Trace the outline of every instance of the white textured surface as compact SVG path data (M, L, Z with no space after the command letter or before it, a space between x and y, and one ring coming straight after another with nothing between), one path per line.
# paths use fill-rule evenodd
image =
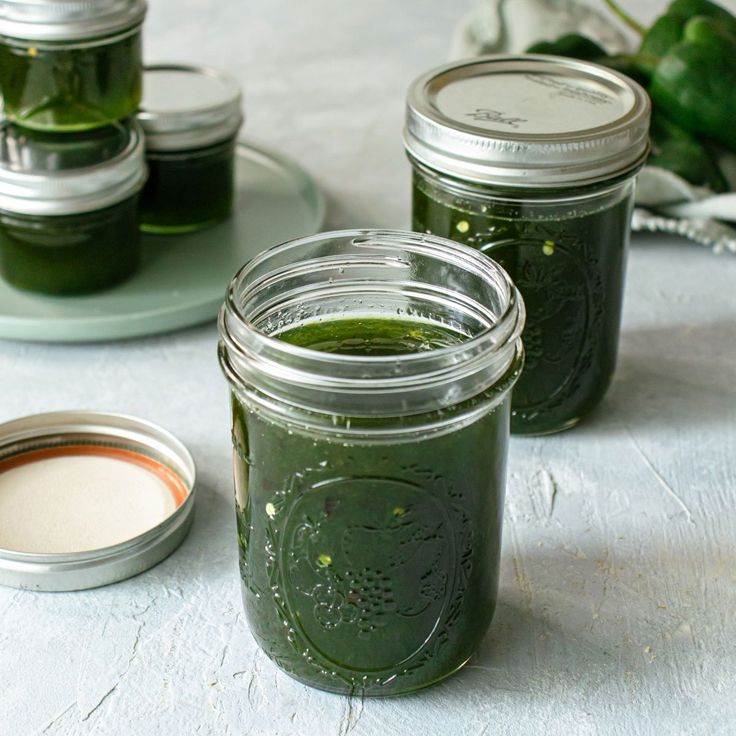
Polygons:
M464 671L444 684L409 698L361 703L307 689L282 674L259 653L243 622L237 575L226 390L215 359L215 325L150 339L90 347L0 343L0 420L38 411L77 407L131 412L165 425L191 448L199 467L198 511L190 537L173 557L134 580L86 593L37 594L0 588L0 736L237 735L391 736L410 733L455 735L734 734L736 719L736 261L670 237L636 236L631 253L619 371L605 403L592 419L566 435L512 442L499 608L490 634L478 655ZM250 134L285 151L315 174L331 196L331 226L401 226L407 223L409 186L400 137L404 89L413 76L446 58L451 30L466 3L382 0L359 3L322 0L154 0L146 40L149 60L182 58L227 68L245 84Z

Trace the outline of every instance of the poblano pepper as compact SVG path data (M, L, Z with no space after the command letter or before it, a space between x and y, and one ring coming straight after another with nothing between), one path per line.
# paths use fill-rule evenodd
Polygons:
M627 75L639 82L646 85L648 81L648 76L635 57L623 54L617 55L609 55L604 48L592 40L581 34L572 33L564 35L553 41L541 41L532 45L527 49L528 53L550 54L583 60L601 64Z
M661 58L666 55L671 48L682 41L685 27L690 20L698 16L704 16L710 18L728 33L736 35L736 19L728 11L708 0L675 0L670 5L665 13L656 20L643 36L638 55L642 56L645 65L649 59L652 63L652 71Z
M699 15L686 23L682 41L674 45L658 63L653 75L649 92L655 106L683 128L697 135L702 135L720 144L730 150L736 151L736 136L733 130L733 122L736 118L736 35L731 35L721 22Z
M654 114L652 121L651 131L652 151L647 162L650 166L655 166L669 170L695 185L706 186L716 193L728 191L728 185L718 166L715 158L708 148L687 132L675 125L660 114Z
M528 53L550 54L591 61L595 61L608 55L604 48L594 41L581 34L572 33L561 36L553 41L540 41L527 48Z

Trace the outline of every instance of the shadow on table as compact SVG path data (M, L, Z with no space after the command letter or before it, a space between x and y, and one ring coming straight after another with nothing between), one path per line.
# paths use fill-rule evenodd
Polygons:
M698 633L706 630L728 642L736 633L736 622L723 616L723 608L693 601L693 593L706 586L714 600L723 600L727 608L736 604L736 593L721 576L718 558L694 564L692 549L664 549L653 543L649 549L611 552L602 548L579 559L559 550L533 548L523 555L524 587L509 573L510 561L505 556L503 581L496 613L487 637L464 669L444 683L445 697L456 699L488 698L542 702L554 698L569 704L617 693L619 697L680 687L681 680L695 683L703 681L701 662L708 644Z
M657 429L687 425L715 429L720 422L733 422L736 401L736 320L710 323L625 331L622 335L617 370L609 392L603 402L574 432L608 433L612 430L618 432L621 421L632 429Z
M194 580L214 586L221 582L228 584L238 579L237 552L237 537L235 519L234 501L221 490L219 492L217 482L202 471L198 476L196 486L196 500L192 527L181 545L165 560L139 578L146 585L159 584L165 588L171 586L186 587Z

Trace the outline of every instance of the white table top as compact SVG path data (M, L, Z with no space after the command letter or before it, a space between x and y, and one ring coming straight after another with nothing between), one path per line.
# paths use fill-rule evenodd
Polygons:
M278 734L385 736L414 732L429 734L732 734L736 728L736 546L736 258L668 237L636 236L630 254L620 361L614 384L599 411L578 429L554 437L512 440L499 605L492 629L480 652L460 674L438 686L407 698L360 702L307 689L283 674L256 648L243 619L237 570L226 387L216 362L214 324L159 337L117 343L61 346L0 342L0 420L54 409L85 408L133 413L168 427L191 448L199 468L198 508L192 533L178 552L154 569L127 582L84 593L42 594L0 588L0 736ZM330 197L329 227L406 226L410 183L400 137L405 87L416 74L446 59L451 28L466 4L402 0L351 2L264 0L155 0L146 31L147 60L189 60L229 69L245 84L249 134L293 157L315 175Z

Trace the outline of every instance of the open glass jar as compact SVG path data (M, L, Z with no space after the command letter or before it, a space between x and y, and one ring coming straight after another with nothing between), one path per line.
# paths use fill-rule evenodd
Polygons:
M0 273L12 285L25 290L49 294L78 294L98 291L115 284L133 274L139 264L140 236L138 225L138 197L146 175L142 136L137 126L117 125L76 134L60 135L24 130L7 123L0 127Z
M509 392L521 369L524 310L518 293L501 267L473 250L441 239L393 231L345 231L314 236L282 245L251 261L232 281L220 319L220 361L232 389L235 494L244 603L251 630L264 651L289 674L312 686L344 694L389 695L411 691L441 680L463 665L480 643L491 620L496 600L509 420Z
M240 88L234 79L218 71L203 68L177 65L157 65L146 68L144 76L145 86L144 98L138 118L146 137L146 158L149 169L149 177L141 200L141 227L146 233L173 234L200 230L226 219L231 213L234 195L235 151L237 134L243 122Z
M528 435L553 432L572 427L602 399L615 368L634 181L648 151L649 101L642 87L624 76L595 65L553 56L492 56L448 65L417 78L408 92L405 144L413 167L413 229L463 242L494 258L507 270L524 297L528 315L524 336L526 359L524 372L514 390L511 431Z
M0 91L2 95L4 117L20 126L49 131L78 131L103 126L131 116L140 104L142 67L141 28L146 10L145 0L32 0L0 0Z

